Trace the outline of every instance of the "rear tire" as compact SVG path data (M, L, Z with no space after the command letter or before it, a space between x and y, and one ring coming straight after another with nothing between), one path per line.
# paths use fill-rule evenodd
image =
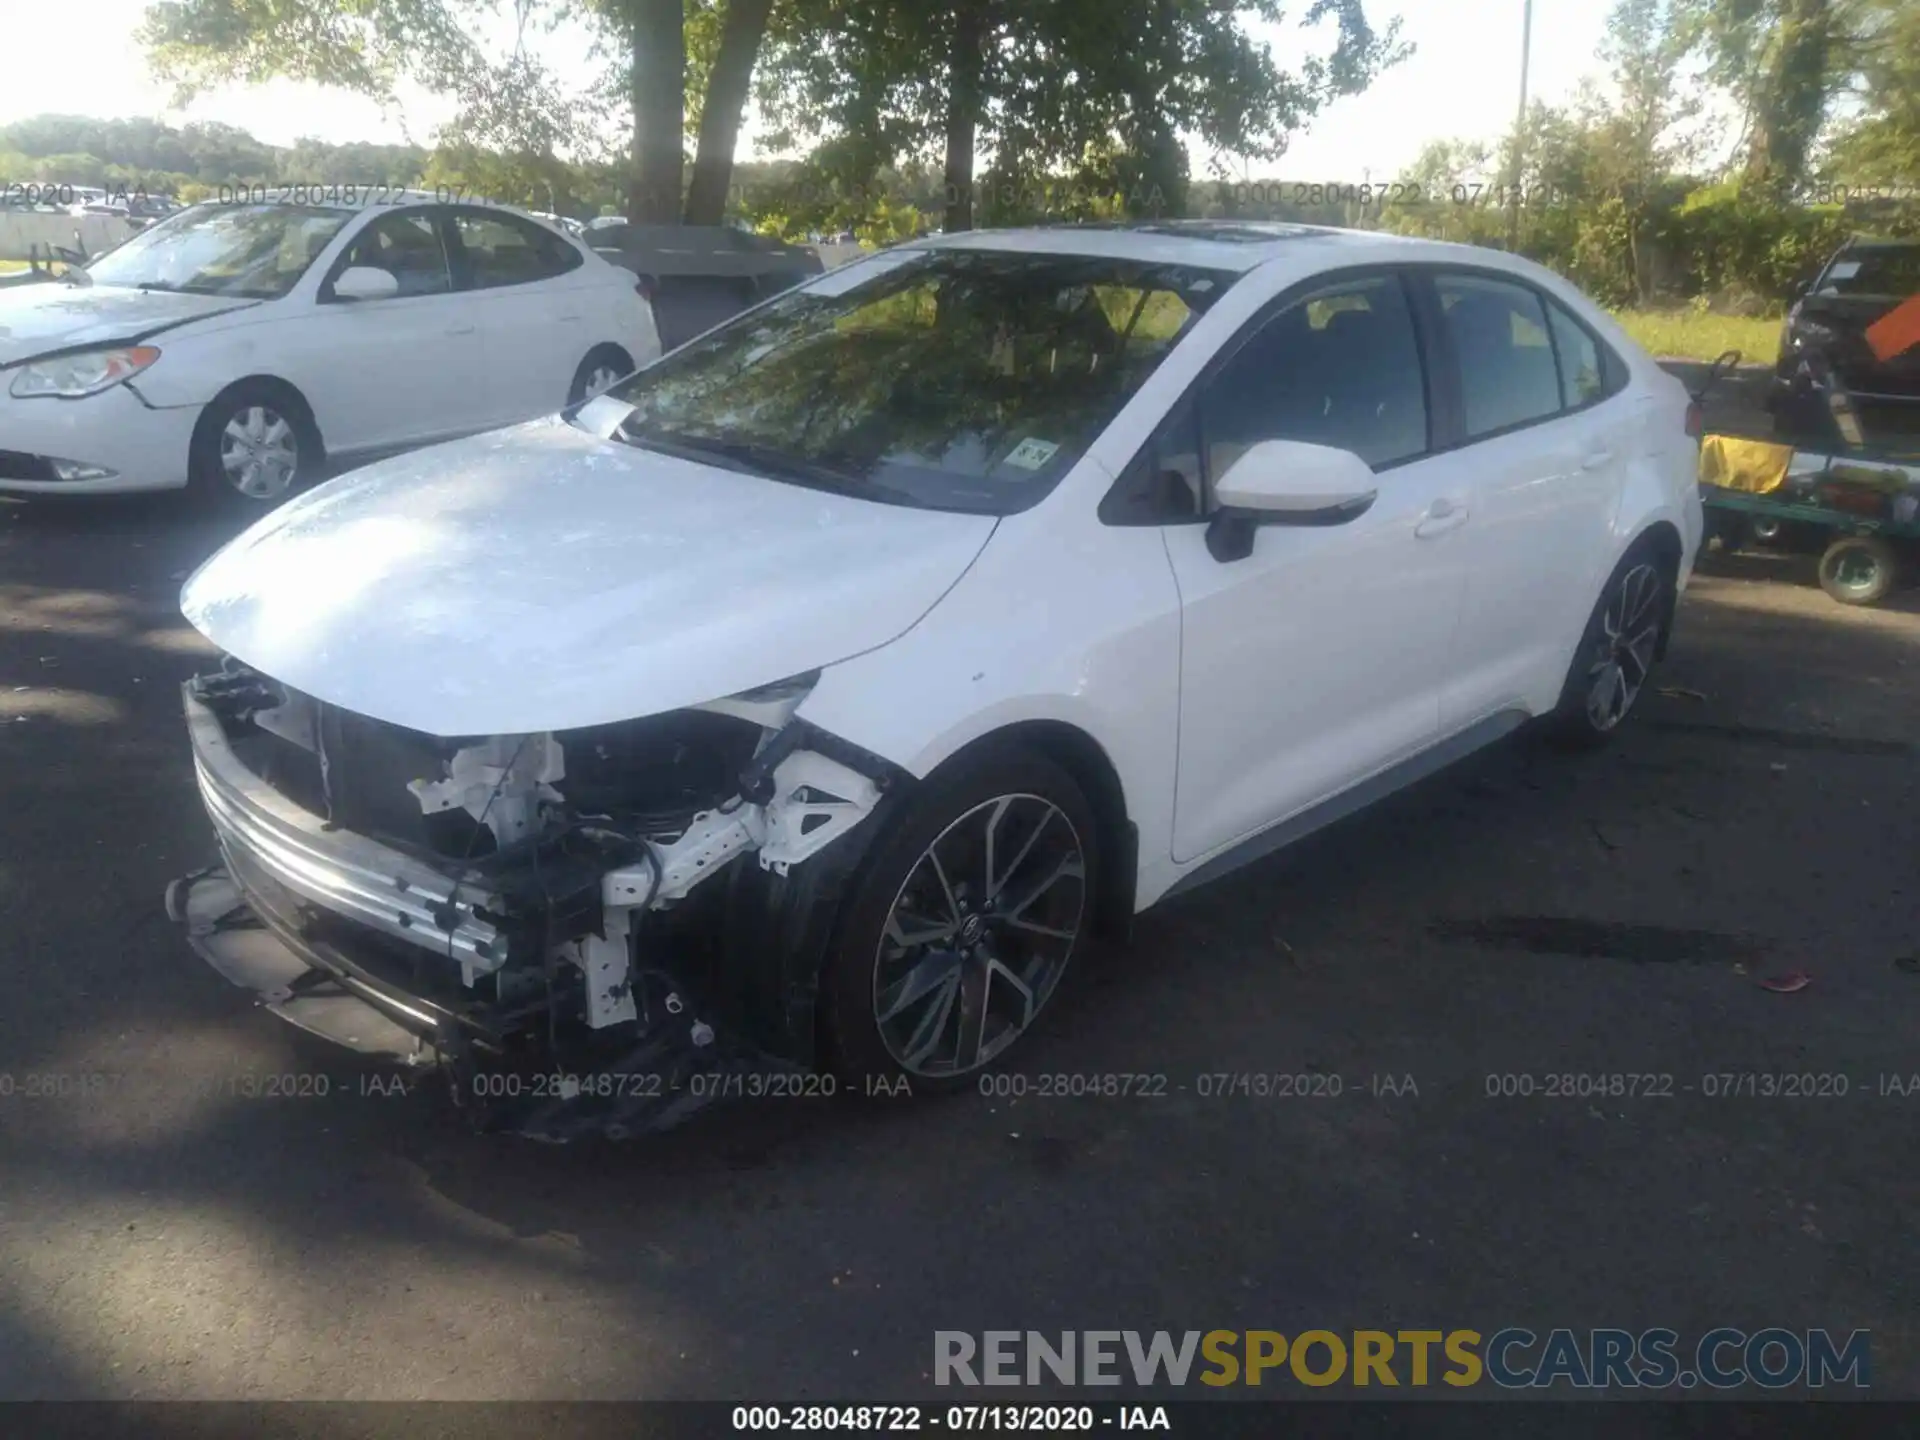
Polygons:
M1819 582L1829 596L1840 603L1853 606L1873 605L1883 599L1896 586L1900 563L1893 549L1885 540L1873 535L1842 536L1827 547L1819 562Z
M964 1089L1001 1060L1030 1028L1090 940L1101 861L1096 816L1080 787L1065 769L1038 754L1010 747L966 759L925 783L886 824L850 887L821 982L822 1059L857 1094L877 1081L934 1092Z
M1568 749L1593 749L1612 740L1645 687L1671 622L1675 598L1675 572L1671 560L1654 546L1643 543L1631 548L1609 579L1584 630L1550 725L1552 737Z

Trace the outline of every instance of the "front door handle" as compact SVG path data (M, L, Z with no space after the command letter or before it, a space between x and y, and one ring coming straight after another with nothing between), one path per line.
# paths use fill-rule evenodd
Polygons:
M1415 533L1418 538L1433 538L1453 530L1466 523L1469 513L1466 507L1448 499L1442 498L1434 501L1425 515L1416 526Z
M1581 462L1583 470L1592 471L1603 467L1611 462L1614 457L1611 451L1603 447L1588 454Z
M461 336L475 334L478 327L474 322L461 325L456 325L448 328L446 332L448 336Z

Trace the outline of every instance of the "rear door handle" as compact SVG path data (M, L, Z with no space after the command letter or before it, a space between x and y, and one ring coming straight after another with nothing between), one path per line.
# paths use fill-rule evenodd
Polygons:
M1436 499L1416 526L1415 533L1418 538L1432 538L1456 529L1468 521L1469 513L1466 507L1446 498Z
M1611 450L1601 448L1590 453L1581 461L1582 469L1590 471L1598 469L1610 463L1614 457Z
M461 325L456 325L448 328L446 332L448 336L461 336L476 333L477 326L474 322Z

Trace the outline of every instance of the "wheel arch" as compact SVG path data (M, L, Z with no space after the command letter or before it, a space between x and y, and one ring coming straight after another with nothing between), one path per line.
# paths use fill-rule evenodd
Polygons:
M1655 659L1664 659L1669 645L1677 602L1677 581L1685 553L1684 542L1677 526L1669 519L1663 517L1651 520L1636 533L1621 553L1621 558L1640 549L1650 550L1667 569L1672 601L1663 619L1661 632L1655 654Z
M224 384L201 408L201 414L195 426L191 444L196 447L201 444L218 406L238 391L248 388L273 390L298 411L297 419L304 423L318 450L318 458L323 464L327 454L325 438L311 403L300 389L291 382L277 375L261 372L247 375Z
M1012 722L980 735L952 752L926 777L929 781L953 767L996 749L1028 749L1061 766L1080 786L1096 816L1103 865L1094 911L1095 933L1107 939L1124 939L1131 925L1137 888L1138 829L1129 812L1125 788L1118 769L1104 746L1086 730L1065 720L1035 718Z
M904 771L887 787L884 816L878 812L813 858L780 876L755 864L735 863L731 870L722 967L734 996L733 1012L756 1041L775 1053L804 1064L815 1064L822 1053L818 983L844 915L848 892L895 808L956 767L1001 749L1023 749L1057 763L1083 789L1098 823L1103 871L1094 904L1094 935L1104 939L1124 939L1129 932L1137 883L1137 827L1128 812L1120 774L1103 746L1086 730L1060 719L1023 719L986 731L952 750L921 778Z
M599 355L610 355L631 368L638 368L631 353L626 347L615 341L600 341L590 345L581 362L582 367Z

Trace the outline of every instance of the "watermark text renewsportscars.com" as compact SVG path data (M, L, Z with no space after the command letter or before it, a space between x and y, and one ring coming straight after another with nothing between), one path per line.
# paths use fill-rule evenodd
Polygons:
M1308 1329L1289 1334L1273 1330L1141 1331L1134 1330L934 1332L934 1383L953 1386L1330 1387L1497 1387L1507 1389L1690 1389L1870 1387L1870 1331L1715 1328L1688 1342L1674 1329L1533 1329L1509 1327L1485 1333L1472 1329Z

